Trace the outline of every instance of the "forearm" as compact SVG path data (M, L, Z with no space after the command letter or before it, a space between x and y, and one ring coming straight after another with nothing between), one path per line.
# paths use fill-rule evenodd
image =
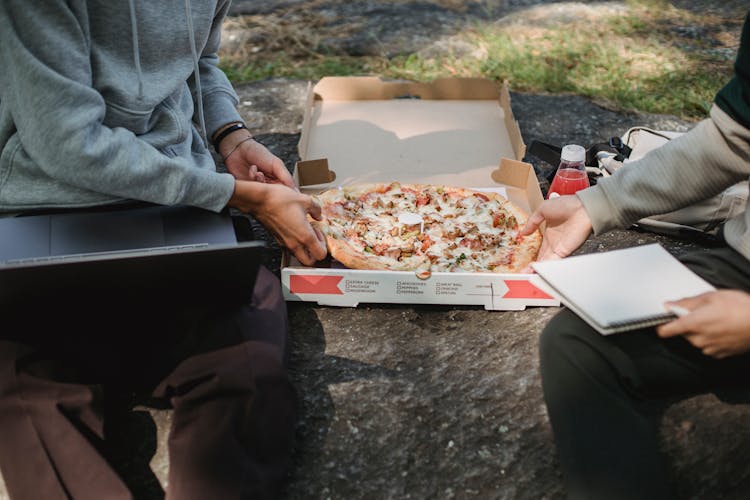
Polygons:
M235 180L234 190L227 204L228 207L236 208L244 213L257 214L266 206L269 200L270 192L269 186L264 183Z
M750 176L750 131L735 121L715 105L711 112L711 118L701 122L688 133L651 152L642 159L619 169L612 177L601 179L598 185L577 194L591 218L594 229L597 234L616 227L626 227L643 217L672 211L713 196L729 186Z
M225 160L243 143L254 138L242 121L234 121L221 126L211 137L211 142L216 152Z
M199 63L206 128L209 138L213 136L223 127L232 122L238 122L242 120L237 108L239 99L226 75L218 66L219 59L218 55L221 39L221 28L228 11L230 2L225 1L219 3L215 12L210 33L205 45L200 54ZM196 92L191 78L191 87L195 96Z
M243 121L237 109L239 99L225 75L214 63L210 57L202 57L199 62L203 95L204 113L207 133L210 138L216 134L220 129L228 124Z

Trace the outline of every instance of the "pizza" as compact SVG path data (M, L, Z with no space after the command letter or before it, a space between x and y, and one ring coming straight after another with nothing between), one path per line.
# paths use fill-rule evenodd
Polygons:
M519 230L527 219L527 214L517 206L497 193L477 191L463 188L422 184L402 184L394 182L389 184L356 184L328 190L316 196L322 208L322 220L313 222L324 234L331 257L351 269L364 269L414 271L426 278L432 272L455 272L459 271L512 273L520 271L536 258L541 242L541 234L537 231L528 236L520 236Z

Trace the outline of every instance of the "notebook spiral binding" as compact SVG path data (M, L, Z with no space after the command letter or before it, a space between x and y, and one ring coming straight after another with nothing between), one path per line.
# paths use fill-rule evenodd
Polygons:
M665 313L654 315L644 317L632 320L620 321L611 322L607 327L615 328L619 331L627 331L639 329L657 325L668 321L677 318L676 314L669 312L665 312Z

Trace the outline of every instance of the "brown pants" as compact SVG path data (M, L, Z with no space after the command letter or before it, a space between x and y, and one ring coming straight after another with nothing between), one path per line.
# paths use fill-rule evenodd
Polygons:
M173 409L168 445L169 465L167 499L274 498L281 495L284 475L289 464L295 414L295 396L284 367L287 329L286 309L276 276L262 268L250 305L205 306L187 311L142 304L137 311L125 304L42 304L34 304L22 311L0 311L3 326L0 332L0 468L12 499L125 499L133 496L102 451L107 441L103 416L104 397L111 391L144 392L169 403Z

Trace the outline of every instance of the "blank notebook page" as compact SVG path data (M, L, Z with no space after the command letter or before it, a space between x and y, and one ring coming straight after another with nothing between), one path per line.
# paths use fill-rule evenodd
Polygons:
M562 302L578 312L588 316L603 328L613 325L639 321L666 314L664 303L714 290L712 286L694 273L658 244L651 244L619 250L569 257L561 260L537 262L532 265L539 275L561 295Z

